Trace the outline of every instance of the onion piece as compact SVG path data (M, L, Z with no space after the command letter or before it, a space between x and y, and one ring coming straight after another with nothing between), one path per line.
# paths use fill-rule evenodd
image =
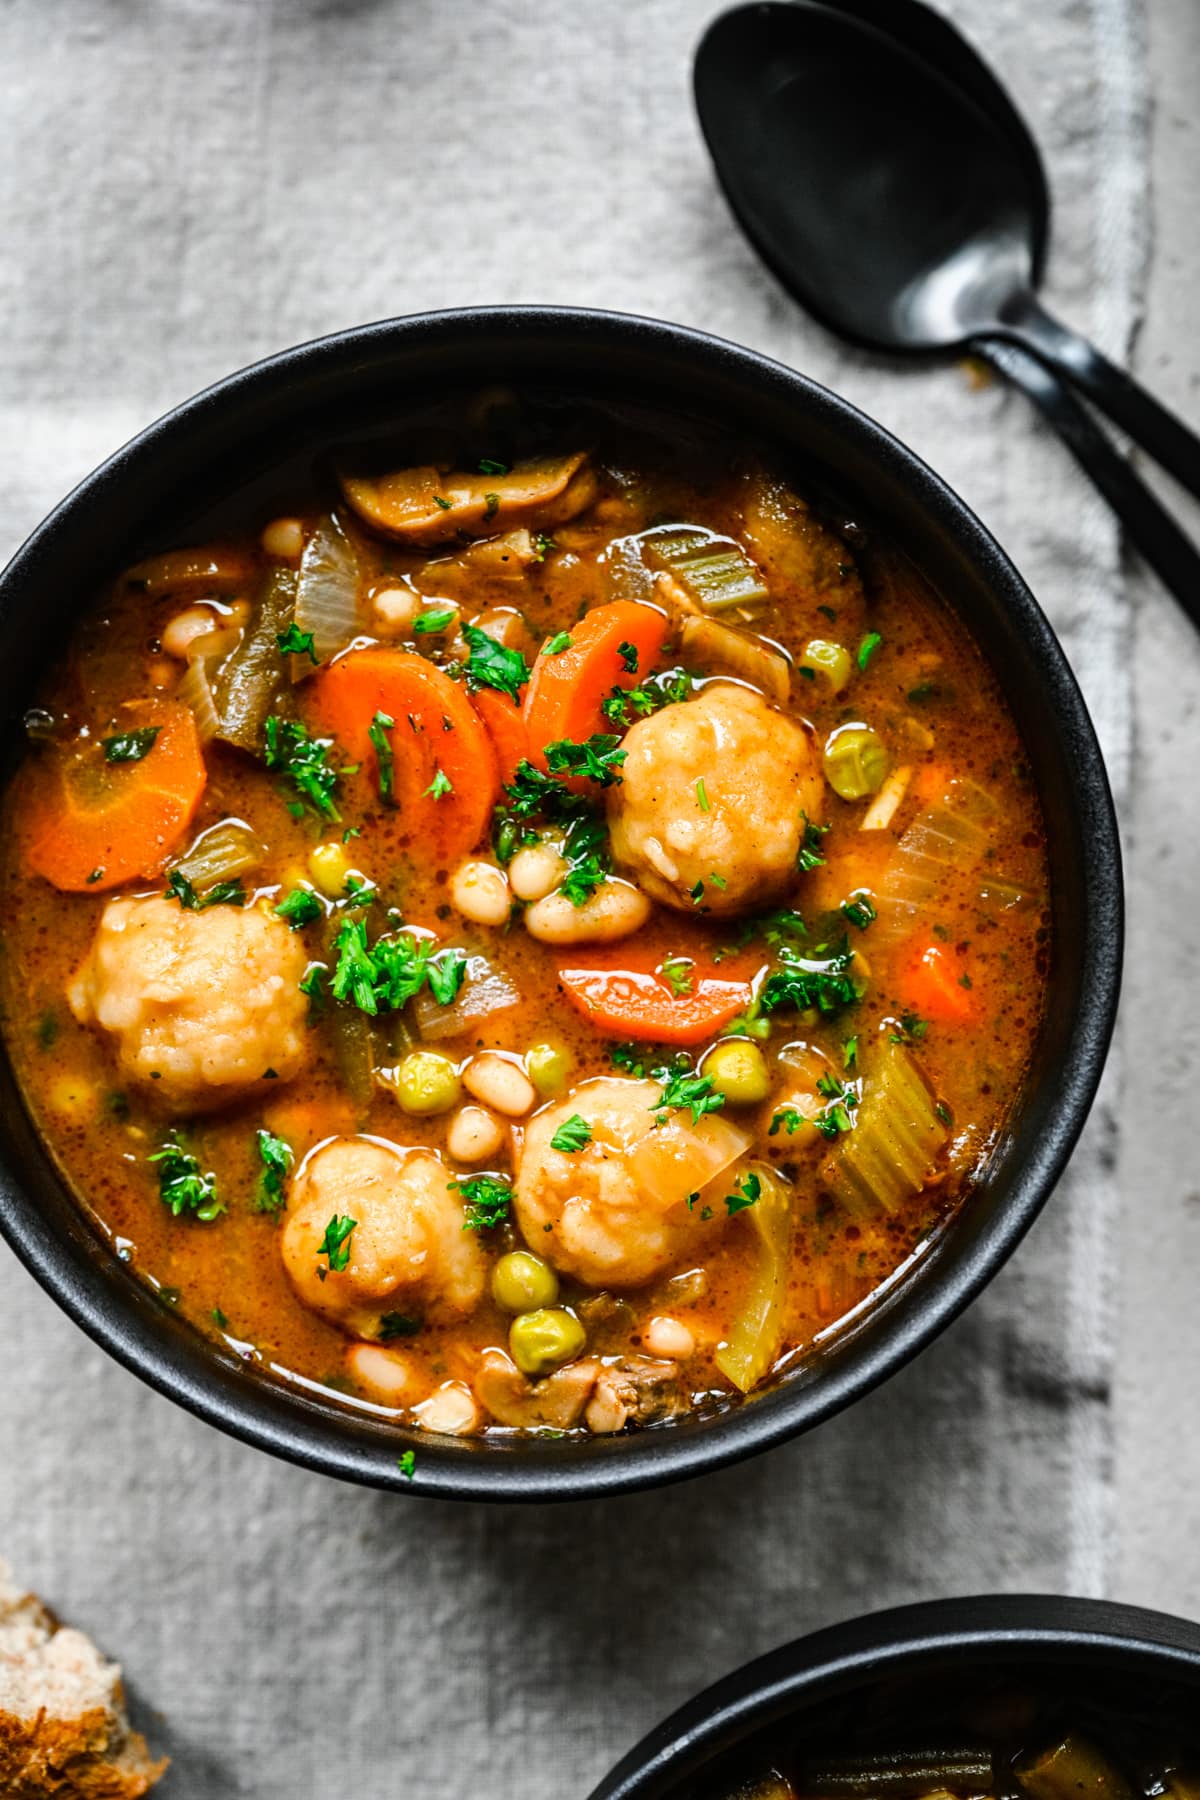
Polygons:
M144 560L128 569L121 579L125 585L139 589L152 599L169 595L206 596L244 593L255 581L254 563L242 550L228 546L217 546L176 549Z
M750 1148L750 1136L716 1114L706 1114L695 1125L678 1113L672 1113L664 1125L653 1127L629 1154L628 1165L635 1182L658 1210L667 1210L689 1194L702 1190L739 1159Z
M912 765L902 765L892 770L875 795L860 823L859 830L882 830L887 828L903 800L912 778L913 770Z
M223 664L214 691L219 724L217 735L223 740L256 755L261 752L264 722L275 702L281 676L280 658L277 640L292 619L298 577L293 570L277 566L265 577L249 627Z
M266 847L249 826L239 819L228 818L204 831L183 857L174 865L174 869L198 889L207 889L222 881L239 876L261 865L266 855Z
M873 941L891 940L912 930L949 868L965 873L982 860L1000 812L990 793L969 779L951 781L941 802L918 815L903 833L876 887L877 924L873 932Z
M346 647L360 631L358 605L360 572L357 554L332 515L322 518L308 540L301 559L295 599L294 621L299 631L312 634L314 653L321 664ZM313 672L315 666L307 656L292 658L292 677L295 682Z
M752 1171L759 1183L758 1198L743 1213L758 1241L755 1272L743 1308L735 1320L726 1342L720 1345L713 1358L718 1368L743 1394L751 1391L763 1379L778 1355L782 1343L784 1306L791 1260L792 1220L792 1198L790 1188L766 1165L755 1164Z
M218 734L220 723L213 687L213 681L226 653L226 647L216 648L218 641L225 641L226 633L211 632L196 640L190 646L187 666L176 688L176 697L189 707L193 714L202 744L209 744Z
M790 698L791 682L789 666L782 654L770 648L760 639L708 618L689 616L682 618L679 634L681 651L686 658L704 667L715 665L757 687L779 706L786 706Z
M514 983L480 954L468 958L462 987L451 1005L441 1005L424 989L412 1002L414 1023L421 1040L435 1040L460 1034L476 1027L485 1020L520 1003L521 995Z

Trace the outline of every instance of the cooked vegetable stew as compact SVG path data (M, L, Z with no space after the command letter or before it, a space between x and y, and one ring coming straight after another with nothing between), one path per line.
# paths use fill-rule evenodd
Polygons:
M932 1702L929 1684L885 1683L849 1703L835 1701L777 1745L748 1753L756 1772L747 1775L745 1749L729 1758L722 1770L695 1788L688 1784L678 1800L740 1800L1033 1800L1195 1800L1200 1793L1200 1743L1196 1738L1195 1697L1167 1683L1148 1697L1126 1682L1099 1677L1045 1681L1011 1672L942 1682L942 1699Z
M264 506L254 496L122 574L84 620L26 720L28 747L6 797L4 1033L35 1120L81 1199L164 1301L265 1368L437 1432L611 1432L721 1408L819 1351L922 1253L965 1201L1017 1098L1038 1029L1050 952L1042 821L1010 715L966 634L901 555L738 447L636 417L492 396L368 450L337 453Z

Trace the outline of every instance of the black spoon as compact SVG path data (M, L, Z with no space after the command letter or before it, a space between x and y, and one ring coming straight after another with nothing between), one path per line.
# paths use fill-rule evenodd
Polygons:
M1042 269L1050 202L1037 146L1002 86L955 28L918 0L799 0L740 7L714 21L696 54L695 89L701 123L726 195L753 243L790 291L831 328L873 348L908 351L979 347L1038 404L1121 517L1133 542L1200 626L1200 553L1043 361L1048 346L1005 316L1015 307L1046 319L1031 290ZM1119 388L1121 401L1107 409L1175 473L1200 492L1200 440L1080 339L1079 353L1060 366L1099 399ZM1107 371L1097 386L1082 380L1080 362ZM1071 336L1048 320L1058 337Z

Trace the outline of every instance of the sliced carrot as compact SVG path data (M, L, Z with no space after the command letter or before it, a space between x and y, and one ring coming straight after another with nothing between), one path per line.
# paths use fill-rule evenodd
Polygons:
M310 723L335 739L345 759L361 767L351 779L370 820L371 835L393 852L419 846L450 860L475 846L485 833L499 791L496 758L488 732L462 686L422 656L401 649L373 648L347 653L306 683L305 707ZM380 792L380 762L370 734L378 714L392 721L383 734L392 751L390 798Z
M630 688L647 675L661 655L668 628L667 617L658 609L639 602L617 601L591 610L571 631L571 645L557 656L538 653L524 701L524 715L529 734L532 759L544 767L545 744L567 738L578 742L612 729L601 710L601 703L615 687ZM623 658L622 645L631 645L636 657Z
M63 891L106 891L135 878L158 875L188 827L206 786L206 767L194 717L187 707L175 701L138 701L126 706L118 735L154 729L157 733L149 750L138 760L108 762L101 741L91 737L53 763L32 764L23 831L25 860L29 868Z
M511 697L494 689L482 688L472 696L473 705L483 721L495 751L501 783L508 784L513 780L519 763L529 756L529 739L522 710Z
M931 944L918 946L901 971L898 982L899 991L912 1010L924 1018L946 1023L967 1023L975 1017L976 1008L968 973L961 957L947 949Z
M691 993L676 995L666 980L652 972L621 967L579 966L573 963L559 966L558 977L570 1001L598 1030L622 1037L667 1044L691 1045L702 1041L749 1006L753 990L748 982L696 975Z

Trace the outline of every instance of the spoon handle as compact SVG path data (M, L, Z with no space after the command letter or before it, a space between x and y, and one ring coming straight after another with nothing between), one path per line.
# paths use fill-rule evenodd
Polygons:
M1195 496L1200 497L1200 438L1123 370L1108 360L1089 340L1065 326L1046 311L1031 292L1023 292L1005 306L1000 323L1004 336L1026 347L1078 386L1109 418Z
M990 360L1036 404L1121 520L1129 539L1175 597L1193 624L1200 628L1200 552L1129 463L1115 448L1088 412L1040 359L1012 345L989 342L985 351Z

